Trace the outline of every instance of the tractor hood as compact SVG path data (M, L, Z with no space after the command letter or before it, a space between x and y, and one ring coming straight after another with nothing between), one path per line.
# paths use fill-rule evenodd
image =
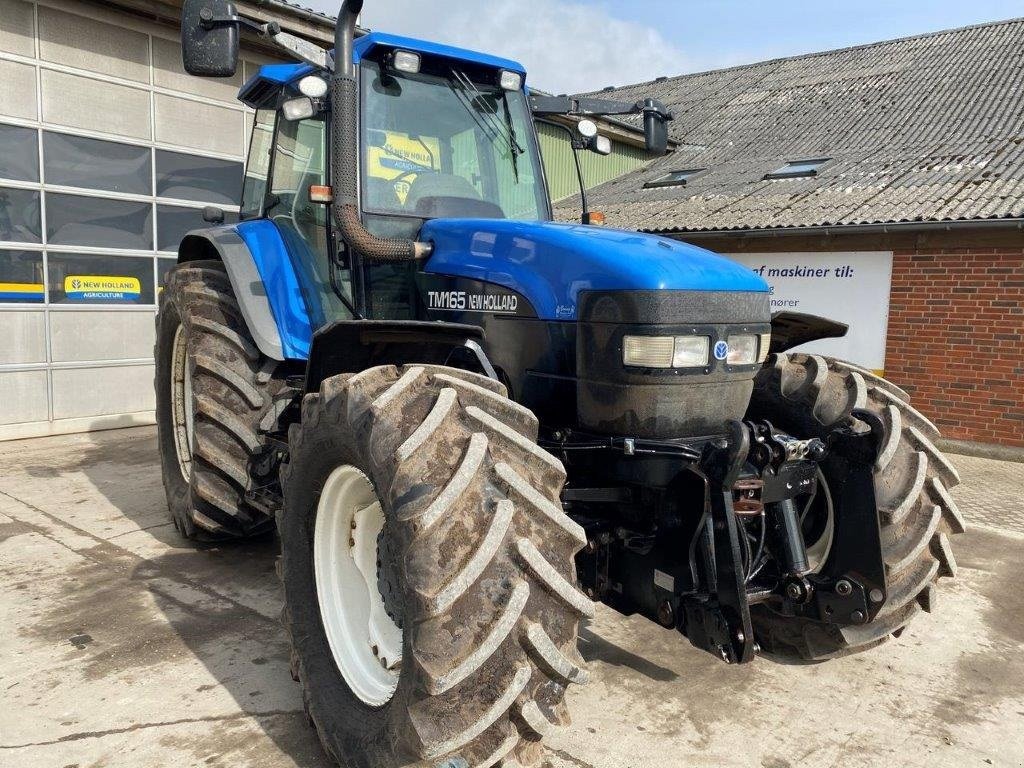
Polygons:
M514 290L529 300L540 319L576 320L579 294L584 291L660 290L768 292L768 285L748 268L699 247L658 236L601 227L545 222L528 222L494 219L437 219L426 222L419 239L432 243L435 249L424 267L427 273L463 277L495 284Z

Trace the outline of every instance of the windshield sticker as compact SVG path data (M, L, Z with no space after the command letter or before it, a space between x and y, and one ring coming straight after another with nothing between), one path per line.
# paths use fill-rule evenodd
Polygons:
M440 142L438 138L423 136L415 137L399 132L374 130L370 132L370 145L368 149L368 158L367 172L370 177L395 182L395 193L404 206L412 183L416 178L419 172L440 170Z
M134 277L106 276L81 276L71 275L64 278L64 291L67 299L74 301L121 302L134 302L139 301L141 294L141 284L139 279Z

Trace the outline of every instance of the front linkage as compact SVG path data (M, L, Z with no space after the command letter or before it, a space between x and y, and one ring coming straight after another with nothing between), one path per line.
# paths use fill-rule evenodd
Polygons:
M761 604L783 615L844 627L872 622L886 600L886 584L872 471L884 427L873 413L857 410L851 423L836 428L824 439L799 440L777 431L769 422L730 421L726 437L706 443L699 452L695 446L651 441L640 448L646 456L670 457L689 465L690 471L704 482L706 505L698 524L669 535L637 536L623 529L603 530L583 521L591 540L579 559L579 577L589 594L628 614L637 612L686 635L692 644L730 663L747 663L759 652L751 619L751 606ZM798 497L813 497L818 491L823 468L829 477L834 541L844 542L812 571L804 539ZM632 440L620 445L610 441L607 447L635 455L640 451ZM565 490L570 503L586 491ZM756 531L757 544L752 546L747 532ZM682 546L688 547L685 558L676 554ZM560 447L571 454L571 446L563 442Z

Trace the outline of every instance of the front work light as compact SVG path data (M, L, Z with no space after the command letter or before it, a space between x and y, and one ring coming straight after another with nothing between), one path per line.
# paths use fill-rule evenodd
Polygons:
M501 70L499 78L499 84L502 89L510 91L517 91L521 89L523 82L522 74L507 70Z
M680 368L703 367L707 365L710 343L708 336L623 336L623 363L628 366L652 368Z
M409 51L397 50L392 55L391 65L395 70L411 74L416 74L420 72L421 66L421 56L417 53Z
M729 336L728 341L728 350L726 362L730 365L746 365L758 362L758 335L737 335Z
M315 113L313 102L309 97L303 96L290 99L281 105L283 116L289 121L294 121L306 119L312 117Z

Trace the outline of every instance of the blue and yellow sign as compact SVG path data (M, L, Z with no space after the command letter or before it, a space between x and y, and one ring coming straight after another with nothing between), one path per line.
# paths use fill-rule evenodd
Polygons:
M418 171L440 170L440 141L435 137L411 137L407 134L393 131L373 131L373 138L377 143L368 147L368 159L367 172L369 176L395 182L395 191L403 205L412 182L416 177Z
M85 276L69 275L64 278L64 291L66 298L73 301L118 302L134 302L139 301L141 294L141 284L139 279L134 277L108 276Z
M40 283L11 283L0 282L0 302L20 302L43 303L45 296L45 292L44 285Z

